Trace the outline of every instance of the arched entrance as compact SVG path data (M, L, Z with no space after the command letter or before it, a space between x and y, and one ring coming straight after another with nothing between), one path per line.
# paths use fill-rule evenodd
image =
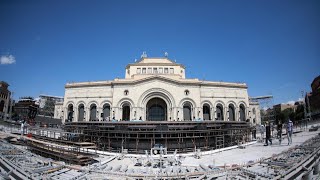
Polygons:
M224 115L223 110L223 106L221 104L217 104L216 107L216 120L224 120L224 118L223 113Z
M73 106L74 105L70 104L68 106L67 118L67 122L72 122L73 120L73 111L74 113L73 108Z
M111 119L110 116L110 109L111 109L109 104L104 104L103 109L103 120L105 121L106 120L110 120Z
M122 107L122 121L130 121L130 104L126 103L124 103Z
M192 119L192 107L191 103L187 102L183 105L183 117L184 121L191 121Z
M167 119L167 106L166 102L163 99L156 97L149 100L146 106L146 120L151 121L166 121Z
M241 104L240 107L240 121L246 121L246 119L245 108L243 104Z
M96 104L92 104L90 107L90 117L89 121L96 121L97 119L96 115L97 111L97 107Z
M78 121L83 121L84 119L84 105L82 104L81 103L78 107Z
M230 104L229 107L229 121L235 121L235 109L233 104Z
M210 107L208 104L204 104L203 107L203 119L206 120L211 120Z

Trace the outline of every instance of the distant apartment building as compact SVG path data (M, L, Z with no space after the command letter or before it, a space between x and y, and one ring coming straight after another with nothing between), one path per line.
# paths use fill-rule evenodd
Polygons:
M8 117L8 116L10 109L10 102L11 92L8 90L9 84L3 81L0 81L0 117L1 119L7 117Z
M296 103L294 104L288 104L283 103L275 105L273 107L276 112L280 112L285 110L287 109L291 109L295 112L297 108L297 104Z
M15 112L18 116L18 119L23 120L33 121L37 113L38 107L38 105L35 100L31 97L21 97L17 103L15 105L14 110L15 108Z

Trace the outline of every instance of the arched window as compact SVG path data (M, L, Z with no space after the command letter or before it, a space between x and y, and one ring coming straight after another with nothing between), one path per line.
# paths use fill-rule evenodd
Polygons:
M223 106L221 104L217 104L216 107L216 120L224 120Z
M67 122L72 122L73 120L73 111L74 113L73 108L73 106L74 105L70 104L68 106L67 118Z
M124 90L124 95L128 95L129 93L129 91L128 90Z
M96 119L97 107L95 104L92 104L90 107L90 117L89 121L96 121L97 117Z
M210 107L208 104L204 104L203 107L203 119L206 120L211 120Z
M252 109L254 116L256 113L256 112L255 108Z
M78 121L84 121L84 105L82 104L81 103L78 107Z
M185 90L184 92L187 97L190 93L190 91L189 90Z
M192 119L192 110L191 112L192 107L191 103L187 102L183 105L183 119L186 121L191 121Z
M103 119L104 120L108 120L106 119L110 120L111 119L110 116L110 105L108 104L104 104L103 109L103 117L102 115Z
M125 103L122 107L122 120L125 121L129 121L130 119L130 105L127 103Z
M230 104L228 109L229 113L229 121L235 121L235 109L233 104Z
M243 104L241 104L240 107L240 121L246 121L245 108Z

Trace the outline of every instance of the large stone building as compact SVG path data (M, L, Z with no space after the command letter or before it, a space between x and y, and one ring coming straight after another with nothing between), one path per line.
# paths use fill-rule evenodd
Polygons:
M10 107L11 92L8 90L9 84L3 81L0 81L0 119L3 118L8 117L9 113Z
M96 121L107 121L113 119L120 121L138 120L149 121L189 121L196 120L249 121L254 124L260 122L260 118L256 114L252 115L252 108L250 108L247 86L245 83L234 83L224 82L204 81L197 79L186 79L185 66L172 61L166 57L155 58L151 58L144 56L140 60L132 64L128 64L125 69L125 78L121 79L117 78L113 80L107 81L68 83L65 86L65 91L64 102L56 104L55 109L55 118L60 118L63 122ZM254 113L260 110L255 109Z
M313 118L318 119L320 118L320 76L318 76L312 81L311 85L312 93L311 91L308 95L310 107Z

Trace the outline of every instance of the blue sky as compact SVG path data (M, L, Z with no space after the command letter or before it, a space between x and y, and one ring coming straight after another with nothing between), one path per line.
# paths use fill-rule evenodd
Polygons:
M320 74L320 1L271 0L253 1L242 0L187 1L164 0L158 1L106 1L100 0L96 1L72 0L45 1L3 0L0 3L0 54L1 58L0 73L0 79L9 83L15 99L24 96L31 96L36 97L40 94L46 94L60 96L64 96L64 85L68 82L75 82L105 80L111 80L117 77L124 78L125 66L140 58L141 52L146 51L149 57L156 57L163 56L164 52L169 52L169 58L185 65L188 78L196 78L215 81L240 82L247 83L250 97L270 94L274 95L274 103L278 103L296 100L301 97L301 90L310 91L310 85L313 79Z

